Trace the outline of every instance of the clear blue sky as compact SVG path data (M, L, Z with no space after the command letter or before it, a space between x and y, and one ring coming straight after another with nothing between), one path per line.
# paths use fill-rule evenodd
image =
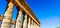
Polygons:
M60 0L26 0L26 1L31 9L34 13L38 19L41 23L41 27L39 28L55 28L59 26L60 26ZM6 1L4 0L1 1L1 0L0 1L0 14L3 15L6 7ZM16 7L14 7L14 12L13 10L14 14L13 12L13 17L11 18L16 19L15 16L16 18L16 12L17 14Z

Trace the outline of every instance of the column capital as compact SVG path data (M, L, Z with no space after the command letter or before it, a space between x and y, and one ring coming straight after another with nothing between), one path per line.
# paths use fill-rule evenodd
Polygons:
M25 14L25 18L27 18L27 16L29 15Z

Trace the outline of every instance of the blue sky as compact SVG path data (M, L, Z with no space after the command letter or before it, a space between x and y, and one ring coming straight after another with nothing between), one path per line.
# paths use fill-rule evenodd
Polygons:
M26 0L26 4L27 2L29 6L38 19L41 23L41 27L39 28L53 28L60 27L60 0ZM8 3L4 0L1 1L1 0L0 1L0 14L3 15L6 7L6 3ZM15 19L16 15L17 11L16 12L16 7L14 7L14 11L12 12L14 12L12 17L15 21L16 17Z

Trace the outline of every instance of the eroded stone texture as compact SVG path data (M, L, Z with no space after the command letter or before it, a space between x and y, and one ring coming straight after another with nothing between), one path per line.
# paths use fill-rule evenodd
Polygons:
M16 28L22 28L22 11L20 9L19 11L16 23Z
M12 13L13 9L14 6L12 2L9 2L8 7L4 15L2 23L1 28L10 28L10 21L12 17Z
M31 28L33 28L33 20L31 20Z
M32 27L31 26L30 21L31 20L29 16L28 22L29 20L28 24L28 28Z
M25 14L25 20L24 18L23 28L27 28L27 14Z
M22 0L7 0L9 2L8 7L3 17L3 21L2 22L1 28L10 28L10 23L12 23L12 24L16 24L16 28L39 28L40 27L39 25L40 25L40 22L37 20L36 16L34 16L33 12L30 9L27 5L24 0L22 1ZM10 20L12 19L12 11L13 11L13 8L15 4L16 7L18 7L17 10L20 11L18 12L18 16L17 17L16 23L13 22L13 21ZM22 13L24 13L25 14L24 21L22 22ZM29 19L27 19L29 15L30 16ZM14 28L14 25L12 25L12 28ZM10 3L9 1L11 1ZM21 9L20 7L22 7ZM2 18L0 20L2 20ZM31 20L31 19L33 19ZM28 21L27 21L28 20Z

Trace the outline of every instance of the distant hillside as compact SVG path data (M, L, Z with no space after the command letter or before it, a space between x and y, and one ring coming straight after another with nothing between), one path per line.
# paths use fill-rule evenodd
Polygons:
M56 27L56 28L60 28L60 27Z

